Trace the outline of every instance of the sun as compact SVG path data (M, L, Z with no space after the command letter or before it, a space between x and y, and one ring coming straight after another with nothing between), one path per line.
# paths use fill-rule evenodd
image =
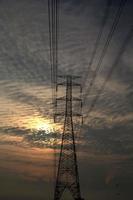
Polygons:
M43 130L47 133L54 132L57 130L61 130L61 126L58 124L53 123L53 120L46 118L36 117L32 117L28 119L26 119L26 123L24 124L26 124L26 128L33 130L39 130L37 131L42 130Z
M35 127L35 129L40 130L45 130L46 133L53 132L54 130L54 128L52 124L49 124L51 123L47 120L37 120Z

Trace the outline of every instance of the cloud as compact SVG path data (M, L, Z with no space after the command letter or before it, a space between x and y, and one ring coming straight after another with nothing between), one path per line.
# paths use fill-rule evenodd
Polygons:
M17 82L16 90L11 94L9 89L8 92L10 94L9 98L20 101L20 102L29 104L35 108L32 108L39 112L43 113L43 102L38 97L33 94L26 94L20 87L20 80L25 83L25 88L29 84L34 84L42 86L44 84L45 86L50 83L50 72L49 57L48 28L46 2L42 2L40 1L37 3L33 0L32 4L24 2L22 3L15 2L14 4L6 3L2 2L3 10L1 13L1 23L2 31L1 36L2 40L1 51L1 62L2 69L1 78L9 80L9 85L6 87L10 87L12 80ZM101 3L90 1L84 1L84 4L79 1L63 1L62 8L62 16L60 20L59 56L59 72L82 74L84 76L87 70L94 44L100 25L102 19L101 10L105 10L105 0ZM101 110L111 109L115 111L114 115L123 111L128 112L132 109L125 99L125 95L128 96L128 91L124 90L122 95L117 95L120 91L120 87L127 87L127 83L126 84L121 75L121 71L119 66L119 70L115 72L115 80L113 77L107 85L105 96L98 101L97 109L101 108ZM112 61L115 57L112 51L118 52L121 42L124 38L131 24L131 15L126 15L124 22L124 26L128 26L127 31L125 27L119 27L118 32L113 39L113 43L103 65L103 70L102 79L104 80L108 70L110 68ZM127 70L126 77L124 72L123 76L129 80L129 76L132 77L131 66L127 67L122 63L120 63L123 69ZM125 53L124 59L124 63L128 63L126 54L132 47L131 42ZM116 9L116 2L113 1L113 5L111 9L111 16L113 16L113 9ZM123 34L118 42L117 38L121 32ZM91 11L97 11L98 18ZM125 7L127 11L131 12L130 7ZM23 14L21 7L26 7ZM111 21L107 26L107 31L110 27ZM117 39L117 46L114 50L114 43L115 45ZM97 92L97 86L92 92ZM104 38L100 45L102 46L104 42ZM14 8L17 12L13 13ZM12 16L12 21L10 20L10 16ZM130 86L131 79L128 83ZM82 11L85 9L87 13ZM121 77L121 82L118 81ZM7 26L4 26L5 22ZM89 43L89 49L87 48ZM100 78L100 74L97 76ZM95 69L95 62L94 67Z
M1 155L0 160L0 171L11 173L22 176L29 179L33 177L34 180L39 181L40 179L49 181L48 180L52 179L53 169L53 150L51 149L41 149L33 147L32 147L25 142L22 146L22 142L20 145L16 145L12 143L8 142L6 144L6 141L4 145L1 145L0 151ZM11 140L10 135L8 141ZM16 136L16 140L17 142L17 138Z
M30 129L15 127L1 127L0 130L0 145L11 145L21 147L29 146L29 148L35 147L40 148L48 148L55 149L55 144L56 146L56 152L58 148L59 149L60 149L61 135L59 132L48 132L45 130Z
M1 126L0 131L0 151L1 155L0 166L0 171L5 173L9 172L18 175L23 179L34 182L41 183L51 178L53 164L52 166L54 150L51 145L55 133L46 134L46 132L39 130L32 131L27 127L29 118L40 117L52 117L51 101L50 74L48 24L47 1L37 0L24 1L11 0L0 1L0 80L0 89L1 93L0 102L0 122ZM132 59L133 39L124 51L124 54L119 58L119 62L114 71L93 111L88 116L88 109L90 104L108 73L114 61L117 57L122 41L124 41L127 33L132 25L132 11L133 5L132 1L128 1L120 20L119 24L103 61L101 70L97 77L97 79L90 97L88 97L86 106L84 108L86 122L84 126L77 145L79 148L79 156L81 163L81 182L85 188L86 199L98 199L100 195L102 199L116 199L113 195L115 191L111 185L118 179L122 184L126 180L127 185L122 198L127 199L128 194L127 189L131 181L127 181L131 174L133 149L132 145L133 139L132 135L133 109L132 97L133 91L132 76L133 78L133 61ZM101 26L104 10L106 5L106 1L80 0L72 0L68 1L64 0L61 6L59 36L59 73L67 74L82 75L83 81L85 76L88 72L88 68L99 29ZM113 0L106 26L104 28L103 35L101 39L95 61L91 70L95 70L96 64L113 21L115 12L118 7L118 1ZM27 189L18 192L19 200L20 197ZM117 173L119 169L126 174L127 178L122 174ZM89 83L92 74L91 72L85 85ZM4 198L0 192L0 195L3 200L9 198L4 194ZM34 187L29 191L34 192ZM14 189L14 194L19 190ZM17 198L13 194L13 199ZM37 199L42 198L37 195ZM90 195L88 198L88 190Z
M86 149L86 151L95 155L116 155L133 155L132 140L133 142L132 131L132 125L131 127L121 126L115 126L112 128L105 128L107 127L101 128L86 128L86 130L81 138L83 137L83 140L81 144L83 149ZM85 141L84 139L85 137Z

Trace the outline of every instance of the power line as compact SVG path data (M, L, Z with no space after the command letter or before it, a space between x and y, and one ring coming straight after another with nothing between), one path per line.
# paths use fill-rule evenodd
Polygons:
M54 111L54 104L56 96L56 86L57 80L58 62L58 29L59 24L58 20L59 16L59 0L48 0L48 10L49 28L49 37L50 55L50 59L51 73L51 77L52 95L53 109Z
M133 26L132 26L129 31L123 43L122 44L122 45L116 58L111 68L110 69L108 74L101 87L93 101L89 109L88 113L90 113L92 111L98 100L105 87L113 72L118 65L120 60L122 56L125 51L125 50L129 44L130 41L133 37Z
M98 33L98 34L94 47L91 58L89 63L88 70L84 78L83 87L85 86L85 83L87 79L92 65L96 56L99 44L101 40L103 33L104 28L108 19L110 12L109 13L110 9L110 8L112 4L112 0L108 0L106 6L102 21L100 29Z
M109 46L115 31L116 31L117 26L119 22L121 16L124 8L127 1L128 0L121 0L120 3L119 7L115 16L115 17L114 21L112 25L106 41L103 49L101 53L101 55L99 59L98 63L96 67L96 69L93 74L92 78L86 92L84 96L84 104L85 104L87 97L88 96L95 81L97 74L99 71L104 58Z
M56 111L55 103L56 101L56 96L57 80L58 62L58 37L59 19L59 0L48 0L48 11L49 29L49 38L50 54L50 58L51 74L51 78L52 96L53 113L53 117ZM56 173L56 148L57 136L55 132L54 139L54 171L53 173L54 179L55 181Z

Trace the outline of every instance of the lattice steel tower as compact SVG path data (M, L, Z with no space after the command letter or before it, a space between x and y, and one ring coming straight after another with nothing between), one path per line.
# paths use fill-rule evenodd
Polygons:
M81 85L72 80L78 79L77 78L79 77L65 76L64 77L60 77L60 78L64 78L67 80L58 84L59 85L66 85L66 96L64 97L57 98L56 101L65 100L65 113L61 112L59 113L55 113L55 118L58 116L64 116L64 127L62 135L61 151L60 152L59 162L57 174L55 190L54 196L54 200L59 200L62 198L63 192L67 189L69 190L74 200L83 200L83 198L81 198L80 187L78 171L77 160L75 144L74 128L73 123L73 116L82 116L81 114L77 113L73 113L72 102L75 101L79 101L81 106L82 106L82 102L81 98L75 97L73 97L72 92L73 87L75 86L79 86Z

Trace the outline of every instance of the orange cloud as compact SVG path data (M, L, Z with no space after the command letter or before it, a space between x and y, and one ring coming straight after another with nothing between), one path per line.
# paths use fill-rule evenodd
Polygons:
M53 178L53 171L54 159L53 150L51 149L43 149L35 148L21 147L10 145L1 145L0 152L1 157L0 160L0 167L1 171L6 171L8 172L17 174L22 177L31 180L31 179L38 180L48 180Z

